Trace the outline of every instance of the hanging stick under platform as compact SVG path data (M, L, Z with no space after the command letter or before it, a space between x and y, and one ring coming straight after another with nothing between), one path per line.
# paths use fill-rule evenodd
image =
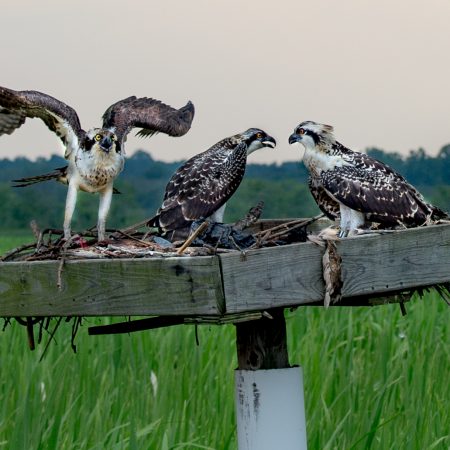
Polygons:
M171 316L162 316L158 317L148 318L144 319L99 326L89 327L88 332L89 335L98 335L115 334L128 333L171 326L183 324L184 322L183 317Z

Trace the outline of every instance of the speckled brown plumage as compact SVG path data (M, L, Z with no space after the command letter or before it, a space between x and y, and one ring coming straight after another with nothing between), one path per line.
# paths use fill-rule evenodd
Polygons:
M305 147L304 162L310 173L309 184L310 191L321 210L331 219L340 219L344 208L357 212L368 222L375 222L385 226L401 225L409 227L422 225L426 223L448 217L447 213L427 202L417 189L406 181L404 177L384 163L362 153L350 150L335 140L331 126L308 121L299 124L289 139L290 143L301 142Z
M195 220L210 217L230 199L242 181L245 171L249 150L261 148L267 146L275 147L275 140L260 129L251 128L245 132L223 139L204 152L197 155L188 160L174 173L166 187L163 202L155 217L148 222L148 226L155 226L167 231L187 227Z

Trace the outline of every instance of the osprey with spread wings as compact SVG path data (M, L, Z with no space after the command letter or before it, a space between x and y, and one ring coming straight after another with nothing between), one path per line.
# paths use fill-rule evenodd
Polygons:
M98 192L100 197L97 228L99 241L105 240L105 225L112 198L114 180L122 170L124 165L124 143L129 132L134 128L142 128L137 134L144 137L159 133L164 133L170 136L182 136L189 130L194 116L194 106L190 101L183 107L177 110L155 99L130 97L119 101L108 108L103 116L102 128L93 128L86 132L82 128L77 114L74 109L62 102L46 94L35 91L16 91L0 86L0 135L11 134L25 122L27 118L40 118L52 132L58 136L63 145L68 165L48 174L17 180L23 186L51 179L55 179L68 185L64 223L64 237L69 240L71 232L71 221L75 207L78 190L94 193Z

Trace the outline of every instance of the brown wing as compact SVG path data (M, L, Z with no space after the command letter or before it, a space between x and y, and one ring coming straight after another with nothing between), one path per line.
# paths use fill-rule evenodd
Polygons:
M351 164L323 172L321 176L324 188L337 200L352 209L365 213L369 220L386 224L403 224L407 226L418 226L426 222L428 218L438 218L443 212L426 202L421 194L399 174L385 164L366 155L355 152L351 157Z
M329 219L334 220L338 219L340 216L340 210L339 203L334 200L326 191L321 184L321 181L315 178L310 177L308 181L308 185L311 193L319 208Z
M107 109L103 116L103 128L115 128L115 132L118 137L119 142L123 142L132 128L141 128L139 136L147 137L159 132L167 134L171 136L182 136L189 130L195 113L194 106L190 101L183 107L177 110L157 100L149 98L137 98L133 96L120 101L114 104Z
M0 136L4 134L11 134L18 128L25 123L26 118L39 118L44 121L48 128L56 134L67 148L66 157L70 154L71 146L77 146L85 134L81 127L78 116L74 109L62 102L46 94L35 91L15 91L4 87L0 87Z
M192 158L177 170L167 185L163 203L155 218L151 221L150 225L158 226L167 231L189 226L192 221L210 216L228 201L240 184L245 172L247 147L245 143L238 144L234 149L224 146L222 141L206 151Z

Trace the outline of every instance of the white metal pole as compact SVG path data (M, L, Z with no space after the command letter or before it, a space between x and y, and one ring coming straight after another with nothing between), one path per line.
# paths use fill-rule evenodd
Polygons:
M303 376L301 367L286 368L265 370L235 370L235 395L237 416L238 450L307 450L306 429L304 402Z

